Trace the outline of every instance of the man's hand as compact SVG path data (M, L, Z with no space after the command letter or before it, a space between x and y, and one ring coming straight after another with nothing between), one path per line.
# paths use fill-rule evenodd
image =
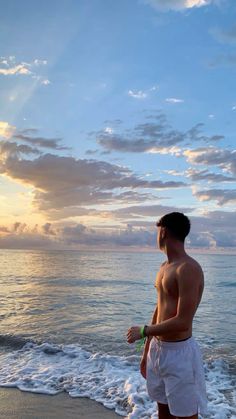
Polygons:
M146 379L146 372L147 360L147 356L143 356L140 363L140 369L141 375L144 376L142 377Z
M140 328L139 326L135 326L133 327L132 327L128 330L127 335L127 342L130 344L135 342L136 340L140 340L142 338L140 330Z

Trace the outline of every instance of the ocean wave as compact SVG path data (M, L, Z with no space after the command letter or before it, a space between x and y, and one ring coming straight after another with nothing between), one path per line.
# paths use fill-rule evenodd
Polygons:
M24 337L8 334L4 334L6 335L0 335L0 347L4 348L13 349L17 349L21 348L27 344L28 343L33 341L28 339L27 339Z
M72 397L88 397L101 403L108 408L113 409L120 415L132 419L157 419L156 404L150 400L147 394L145 381L139 373L139 356L135 355L125 356L118 356L101 353L93 353L83 349L80 345L58 345L47 343L38 344L28 341L22 348L0 355L0 386L9 387L16 387L23 391L53 395L65 391ZM209 419L226 419L235 417L236 412L233 398L235 385L228 363L221 358L210 357L205 363L206 378L209 404Z

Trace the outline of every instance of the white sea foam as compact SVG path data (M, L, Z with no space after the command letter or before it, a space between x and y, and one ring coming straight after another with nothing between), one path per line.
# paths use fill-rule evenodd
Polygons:
M78 345L54 345L46 343L39 345L28 343L22 349L0 355L0 386L16 387L20 390L53 395L63 391L68 392L71 397L88 397L101 403L108 408L113 409L120 415L132 419L157 419L156 404L148 399L145 381L139 373L139 357L135 355L126 357L114 356L101 353L90 353ZM209 359L206 364L206 373L209 402L209 418L220 419L236 418L235 402L233 398L234 387L232 377L229 373L227 363L219 359Z

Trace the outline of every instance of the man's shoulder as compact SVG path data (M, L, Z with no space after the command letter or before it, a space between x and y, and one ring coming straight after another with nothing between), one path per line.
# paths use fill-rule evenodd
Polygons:
M203 273L201 265L193 258L188 255L187 255L180 263L178 267L178 273L183 275L184 274L193 274L199 276L203 276Z

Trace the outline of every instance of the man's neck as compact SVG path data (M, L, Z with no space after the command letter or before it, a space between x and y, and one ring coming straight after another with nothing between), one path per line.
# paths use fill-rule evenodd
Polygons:
M168 262L169 263L177 262L178 261L183 258L187 256L186 251L185 253L184 243L177 241L169 243L168 243L165 248L165 252L167 256Z

